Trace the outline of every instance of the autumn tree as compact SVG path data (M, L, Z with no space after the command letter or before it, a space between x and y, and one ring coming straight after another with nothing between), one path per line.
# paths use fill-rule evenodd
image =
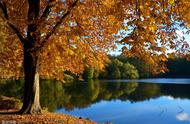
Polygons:
M123 39L119 42L125 46L122 49L123 54L129 57L137 56L138 57L145 62L149 64L153 74L159 74L157 73L168 71L165 67L165 61L167 61L167 57L172 55L177 54L181 56L189 56L189 45L187 39L184 38L184 36L189 34L189 26L190 20L189 16L190 12L189 9L190 5L190 1L180 0L132 0L134 1L123 0L124 4L123 9L125 9L125 20L124 31L121 32L121 39ZM178 31L183 32L181 36Z
M190 1L182 0L92 0L20 0L0 0L0 17L0 28L3 33L0 34L6 39L1 41L0 52L1 59L0 62L0 73L6 77L19 77L23 73L25 81L25 86L23 106L20 112L23 113L40 113L41 110L39 100L39 76L48 78L52 77L60 79L63 77L62 72L66 70L79 74L83 71L83 69L89 66L97 65L101 68L103 67L103 63L106 58L106 52L114 47L114 41L121 40L119 43L126 45L122 49L123 53L128 56L137 56L141 58L145 61L151 63L154 73L164 72L165 70L163 63L167 57L167 51L170 49L174 49L180 54L189 55L189 48L188 44L183 38L179 41L176 31L181 29L181 27L186 28L187 33L188 32L190 20L189 17ZM119 29L125 30L122 34L121 30L119 35L116 35ZM18 38L16 38L14 34L16 34Z
M107 59L106 54L107 51L114 48L114 44L112 41L116 40L116 36L112 34L116 34L121 24L121 19L111 14L112 3L108 3L104 1L95 1L87 0L83 1L77 0L7 0L0 0L0 23L1 35L1 41L0 54L1 58L0 63L1 77L7 78L14 77L20 77L24 76L25 83L24 90L24 96L23 105L19 113L29 113L33 114L37 113L41 113L41 109L39 99L39 75L43 78L50 78L63 79L63 71L71 71L72 73L81 74L85 67L91 67L95 66L101 69L104 65L104 61Z

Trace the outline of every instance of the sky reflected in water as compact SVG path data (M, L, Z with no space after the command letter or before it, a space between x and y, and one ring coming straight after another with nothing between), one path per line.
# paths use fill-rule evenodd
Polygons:
M105 82L136 82L151 83L160 83L158 84L165 83L169 84L167 83L172 84L190 84L190 79L188 78L175 78L177 79L173 78L151 78L147 79L139 79L135 80L137 79L131 80L102 80Z
M117 89L118 85L113 85L115 81L111 81L112 83L105 82L100 84L104 88L106 83L106 89L114 94L116 89L121 91L123 88L125 93L115 98L110 97L107 99L102 98L98 98L97 102L93 102L89 106L81 108L77 107L70 110L63 108L57 109L56 112L70 114L76 116L85 118L89 118L99 123L104 123L109 122L115 124L190 124L190 90L189 92L190 84L189 86L190 79L156 79L154 84L154 79L150 79L146 80L139 80L139 82L122 81L118 81L121 87ZM122 84L126 84L129 83L130 85L125 86L121 86ZM107 87L111 87L115 90L109 90L111 89ZM130 91L127 94L126 90ZM107 93L106 91L104 95Z
M128 101L113 100L111 101L102 101L98 103L94 104L89 107L81 109L75 109L71 111L67 111L63 108L59 109L55 112L62 113L71 114L80 117L89 118L95 121L100 123L111 122L115 124L189 124L190 122L190 101L186 99L175 99L169 96L163 96L158 98L140 102L132 103Z

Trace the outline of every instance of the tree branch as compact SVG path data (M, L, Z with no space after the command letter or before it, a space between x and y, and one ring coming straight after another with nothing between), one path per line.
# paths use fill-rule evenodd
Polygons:
M51 11L51 9L55 4L55 0L49 0L47 5L41 17L40 18L40 22L42 19L42 21L46 19Z
M0 2L0 8L2 9L5 19L8 20L9 18L6 5L5 2L1 1Z
M22 44L24 44L25 39L22 35L22 34L17 27L13 24L9 22L9 18L6 4L4 3L6 2L0 1L0 8L2 9L4 16L4 17L7 22L7 23L11 29L15 32Z
M22 34L17 27L9 22L8 23L8 24L16 34L20 40L23 45L25 41L25 39L22 35Z
M49 0L44 10L42 15L41 16L39 20L39 22L36 26L38 29L37 30L40 28L47 18L50 12L51 12L51 8L55 6L56 4L55 5L56 1L54 0Z
M51 36L51 35L55 33L56 29L60 26L64 19L69 15L71 11L77 4L80 0L77 0L74 2L73 3L69 9L65 11L65 12L60 19L54 26L42 41L39 47L36 48L36 50L38 50L42 48L48 41L48 40Z

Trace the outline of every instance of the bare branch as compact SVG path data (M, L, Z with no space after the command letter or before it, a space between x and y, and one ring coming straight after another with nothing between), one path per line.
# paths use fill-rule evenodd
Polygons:
M56 30L61 24L64 20L70 13L71 11L77 4L80 0L77 0L74 2L73 3L69 9L65 11L65 12L60 19L54 26L42 41L39 47L36 48L36 50L38 50L42 48L48 41L48 40L52 35L53 34L54 34Z

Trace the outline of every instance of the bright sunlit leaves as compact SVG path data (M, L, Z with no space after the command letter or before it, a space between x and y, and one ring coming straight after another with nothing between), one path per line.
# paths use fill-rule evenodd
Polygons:
M172 49L180 52L177 53L188 55L190 50L186 42L178 39L177 37L176 30L180 30L184 29L188 31L190 22L190 1L186 0L79 0L76 5L60 24L60 25L51 36L48 40L47 44L41 49L39 54L40 72L41 76L46 77L54 77L61 78L64 71L71 71L72 73L81 74L85 67L93 66L102 69L107 58L107 52L111 49L115 49L115 41L119 39L124 39L120 42L125 46L122 50L124 54L130 57L136 56L151 64L151 68L154 73L164 72L165 68L163 63L167 60L167 50ZM1 74L7 75L7 77L15 76L14 74L22 76L23 67L22 66L23 55L22 50L22 46L20 42L18 42L18 38L7 24L14 24L20 32L19 32L23 37L27 37L27 29L29 24L32 23L37 26L38 30L36 32L32 32L32 35L36 35L40 36L35 42L35 47L39 46L60 19L64 13L68 11L72 4L76 0L52 0L48 6L46 0L42 0L40 4L40 10L39 17L35 20L31 22L28 22L28 6L27 1L19 0L2 0L6 5L8 11L9 19L6 20L4 12L1 8L0 21L0 43L1 41L0 50L0 55L1 57L0 64ZM127 35L119 36L116 35L121 29L126 31ZM47 13L43 14L47 7L51 7ZM7 34L5 39L2 34Z
M169 4L174 4L175 0L168 0Z

